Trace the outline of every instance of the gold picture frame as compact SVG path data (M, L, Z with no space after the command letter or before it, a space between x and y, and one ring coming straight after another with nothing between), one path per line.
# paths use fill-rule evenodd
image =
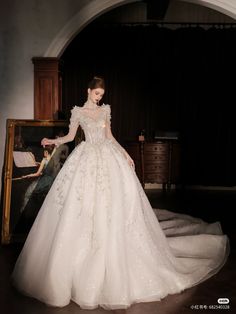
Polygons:
M58 147L52 146L45 149L41 146L41 139L45 137L49 138L53 138L67 134L68 130L68 121L40 120L29 120L7 119L6 147L5 151L4 174L3 199L2 234L1 240L2 244L8 244L14 242L23 242L26 238L28 233L48 191L56 176L65 161L67 157L74 148L83 138L82 130L79 128L74 141ZM39 174L39 169L43 169Z

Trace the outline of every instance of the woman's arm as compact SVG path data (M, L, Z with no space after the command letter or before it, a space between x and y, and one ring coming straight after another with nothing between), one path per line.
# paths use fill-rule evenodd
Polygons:
M37 172L22 176L22 178L37 177L41 175L42 173L43 167L44 169L45 159L43 159L40 164L39 168L38 168Z
M54 145L59 146L62 144L73 141L75 137L79 124L78 109L79 108L75 107L71 110L71 115L69 127L69 131L67 135L54 139L43 138L41 142L41 144L43 147L47 145Z
M107 109L106 122L106 136L118 149L118 150L122 152L130 165L130 166L135 167L133 159L131 158L127 152L118 142L114 137L111 130L111 112L110 107L109 105L105 105L107 106L106 111Z

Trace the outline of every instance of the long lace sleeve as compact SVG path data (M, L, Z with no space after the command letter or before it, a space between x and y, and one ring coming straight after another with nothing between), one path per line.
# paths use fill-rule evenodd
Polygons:
M75 137L79 124L79 116L78 107L75 106L71 111L71 115L70 119L69 130L68 134L62 137L60 137L54 140L55 141L55 145L58 146L67 142L73 141L73 140Z

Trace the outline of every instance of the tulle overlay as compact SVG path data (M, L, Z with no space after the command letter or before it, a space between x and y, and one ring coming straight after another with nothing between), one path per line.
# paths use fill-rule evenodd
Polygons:
M36 219L17 262L12 276L13 284L25 294L38 299L47 304L61 307L67 305L72 300L85 309L92 309L100 306L106 309L128 308L133 303L159 300L170 294L179 293L185 289L191 287L215 274L223 266L228 254L228 238L223 234L219 223L208 224L199 219L165 210L153 210L137 178L134 170L128 163L123 154L113 142L104 138L103 141L86 141L79 144L70 155L55 180Z

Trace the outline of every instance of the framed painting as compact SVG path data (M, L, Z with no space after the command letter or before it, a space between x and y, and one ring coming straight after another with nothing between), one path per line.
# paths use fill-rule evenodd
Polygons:
M59 146L49 145L45 147L41 146L41 141L43 137L52 138L60 137L68 134L68 122L64 121L18 120L7 119L7 125L6 144L4 170L3 201L2 202L3 207L2 230L2 244L7 244L13 242L24 242L31 227L54 180L70 153L74 148L83 138L83 131L79 128L74 141Z

